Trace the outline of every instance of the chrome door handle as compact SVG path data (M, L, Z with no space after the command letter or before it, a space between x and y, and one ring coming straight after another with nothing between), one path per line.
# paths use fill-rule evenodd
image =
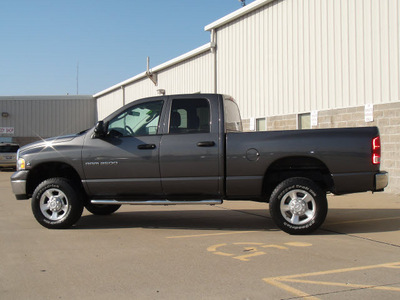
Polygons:
M215 142L213 141L201 141L203 142L198 142L197 145L199 147L211 147L215 146Z
M138 145L137 148L141 150L148 150L155 149L156 147L156 145L154 144L140 144L142 145Z

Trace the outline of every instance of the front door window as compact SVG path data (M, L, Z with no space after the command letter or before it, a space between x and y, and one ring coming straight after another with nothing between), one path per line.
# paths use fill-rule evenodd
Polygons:
M128 136L142 136L153 135L157 134L159 123L160 116L163 104L163 101L154 101L156 102L145 103L134 106L128 109L110 121L108 127L108 134L110 135L127 137Z

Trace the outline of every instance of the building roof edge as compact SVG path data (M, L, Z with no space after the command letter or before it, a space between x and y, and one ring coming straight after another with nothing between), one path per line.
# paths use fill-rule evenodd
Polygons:
M234 21L234 20L255 10L276 0L256 0L250 4L243 7L219 19L215 21L204 27L205 32L206 31L211 31L211 30L222 26L230 22Z
M211 49L213 44L208 43L206 44L186 53L168 61L159 65L155 67L150 70L152 72L158 72L177 64L188 59L198 55ZM146 77L146 72L143 72L122 82L116 84L106 89L95 94L93 97L97 98L136 81Z

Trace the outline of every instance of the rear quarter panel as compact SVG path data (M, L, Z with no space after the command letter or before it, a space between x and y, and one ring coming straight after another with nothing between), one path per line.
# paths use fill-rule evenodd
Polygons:
M259 132L231 133L226 134L226 192L228 197L247 196L261 196L264 176L270 165L280 159L291 157L311 157L319 160L328 168L336 185L343 185L348 175L356 173L361 182L355 182L356 185L365 185L364 190L371 190L373 186L373 174L379 171L379 166L373 165L371 158L371 140L380 134L376 127L365 127L363 128L323 129L311 130L281 131ZM342 190L340 186L337 186L338 190ZM361 189L355 186L355 190ZM253 154L259 153L258 157Z

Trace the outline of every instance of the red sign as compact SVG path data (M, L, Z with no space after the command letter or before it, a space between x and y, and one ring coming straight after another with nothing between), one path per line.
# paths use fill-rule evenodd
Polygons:
M8 134L13 135L14 133L14 127L0 127L0 134Z

